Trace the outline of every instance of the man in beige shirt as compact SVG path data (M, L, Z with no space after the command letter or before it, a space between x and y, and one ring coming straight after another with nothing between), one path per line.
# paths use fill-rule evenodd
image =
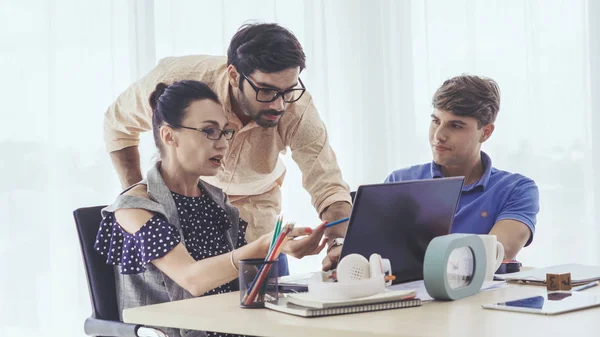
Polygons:
M106 146L124 188L142 179L138 146L140 133L152 129L152 111L147 100L159 82L168 84L181 80L198 80L206 83L217 93L231 125L236 131L222 169L216 177L202 177L208 182L220 188L229 195L230 200L240 211L240 216L249 223L247 237L249 242L272 230L277 216L281 211L281 188L286 169L279 155L289 147L293 158L301 170L303 187L310 193L313 205L322 220L330 222L351 215L351 202L348 185L343 181L334 152L328 142L327 131L299 75L305 67L305 55L299 42L291 32L275 24L256 24L242 26L231 40L227 57L203 56L166 57L148 74L132 85L109 107L104 120L104 134ZM336 239L344 236L347 224L330 227L325 233L329 240L328 254L323 261L324 270L335 266L341 250Z

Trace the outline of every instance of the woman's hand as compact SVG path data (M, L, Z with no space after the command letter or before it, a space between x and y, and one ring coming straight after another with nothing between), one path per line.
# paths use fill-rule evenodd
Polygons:
M322 249L326 246L327 240L323 238L326 223L325 222L314 229L307 227L296 227L290 232L283 243L282 252L283 253L290 255L296 258L301 258L308 255L315 255L321 252ZM266 254L270 246L273 232L262 235L260 239L261 244L264 248Z
M307 227L302 227L294 228L288 235L285 240L282 252L296 258L301 258L308 255L315 255L320 253L322 249L326 246L327 240L323 238L326 223L324 222L314 229Z

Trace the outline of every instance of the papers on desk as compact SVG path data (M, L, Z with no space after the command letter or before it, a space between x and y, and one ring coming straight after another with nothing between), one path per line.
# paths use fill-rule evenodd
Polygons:
M423 280L419 280L421 281L417 281L400 284L393 285L388 288L394 290L415 290L417 298L421 299L422 302L428 301L432 301L433 299L427 292ZM506 286L505 281L485 281L480 291L487 291L497 289Z
M298 274L292 275L282 276L278 278L278 284L281 285L295 285L297 286L302 285L306 285L307 287L309 279L317 272L312 272L310 273Z
M600 266L592 266L576 264L563 264L565 265L560 265L514 273L508 274L499 274L495 275L496 278L504 280L508 282L517 282L540 285L545 285L546 278L546 274L550 273L553 274L571 273L571 280L573 285L578 285L600 280Z

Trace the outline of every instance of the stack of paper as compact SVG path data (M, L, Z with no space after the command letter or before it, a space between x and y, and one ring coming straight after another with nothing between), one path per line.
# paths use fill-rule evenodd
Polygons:
M563 264L565 265L560 265L543 268L508 274L498 274L494 276L497 278L502 279L508 282L516 282L532 284L545 285L546 278L546 274L559 274L570 273L572 284L574 286L600 280L600 266L592 266L577 264Z
M397 290L401 290L412 289L416 292L416 296L423 301L432 301L433 299L428 293L425 287L423 280L416 281L393 285L388 289ZM504 286L507 284L503 281L485 281L480 291L486 291L496 289Z

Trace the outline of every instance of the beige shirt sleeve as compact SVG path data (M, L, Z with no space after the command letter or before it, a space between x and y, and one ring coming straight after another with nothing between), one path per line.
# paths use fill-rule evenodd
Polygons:
M141 79L126 89L108 109L105 114L104 121L104 138L106 150L111 152L139 144L139 133L152 130L152 111L149 102L149 97L159 82L170 84L177 80L186 69L179 63L175 64L175 58L166 58L161 60L153 70Z
M327 132L324 124L320 118L316 109L311 99L296 125L291 137L290 144L293 159L299 167L302 173L302 185L311 195L312 203L319 214L323 212L325 208L338 201L351 202L349 186L343 181L341 171L338 165L335 153L329 144Z

